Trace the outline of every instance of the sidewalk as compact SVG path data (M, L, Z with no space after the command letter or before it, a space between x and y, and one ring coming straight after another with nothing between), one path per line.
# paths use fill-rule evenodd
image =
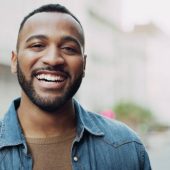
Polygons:
M169 131L163 132L162 133L158 132L153 133L149 135L147 140L148 146L148 151L152 167L153 170L170 170L170 129Z

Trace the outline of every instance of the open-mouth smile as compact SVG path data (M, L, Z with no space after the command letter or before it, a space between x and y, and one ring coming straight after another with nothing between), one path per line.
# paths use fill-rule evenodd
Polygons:
M35 75L33 76L38 80L37 82L39 86L40 87L44 89L51 89L55 90L60 89L64 87L67 81L66 81L68 78L69 77L67 73L59 71L49 71L44 70L40 71L37 71Z
M60 75L46 74L39 74L35 76L37 77L36 78L41 81L52 82L61 82L65 80L65 77L64 77Z

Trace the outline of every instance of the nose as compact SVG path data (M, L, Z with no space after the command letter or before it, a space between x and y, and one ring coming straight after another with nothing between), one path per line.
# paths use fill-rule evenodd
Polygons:
M63 65L64 63L64 59L60 52L60 50L54 45L50 47L49 47L46 52L44 56L42 57L42 61L44 64L54 66L59 65Z

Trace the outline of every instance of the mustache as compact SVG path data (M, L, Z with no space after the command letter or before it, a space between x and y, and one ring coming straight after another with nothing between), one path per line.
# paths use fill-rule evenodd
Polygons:
M47 67L43 67L37 68L32 71L32 75L30 76L35 77L33 76L37 75L38 72L43 71L49 71L56 72L60 72L68 76L70 76L69 72L62 67L57 67L49 66L45 66Z

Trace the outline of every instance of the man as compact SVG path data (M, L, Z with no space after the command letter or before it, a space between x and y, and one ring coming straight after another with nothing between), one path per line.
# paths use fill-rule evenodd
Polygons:
M97 114L85 111L81 106L73 97L78 89L85 74L86 56L84 53L84 32L80 22L68 9L58 4L50 4L41 7L32 12L24 18L20 26L18 37L16 52L12 52L12 63L11 68L12 72L17 74L18 80L21 87L21 98L14 100L0 125L0 170L7 170L79 170L151 170L148 156L143 145L133 131L121 123L109 120Z

